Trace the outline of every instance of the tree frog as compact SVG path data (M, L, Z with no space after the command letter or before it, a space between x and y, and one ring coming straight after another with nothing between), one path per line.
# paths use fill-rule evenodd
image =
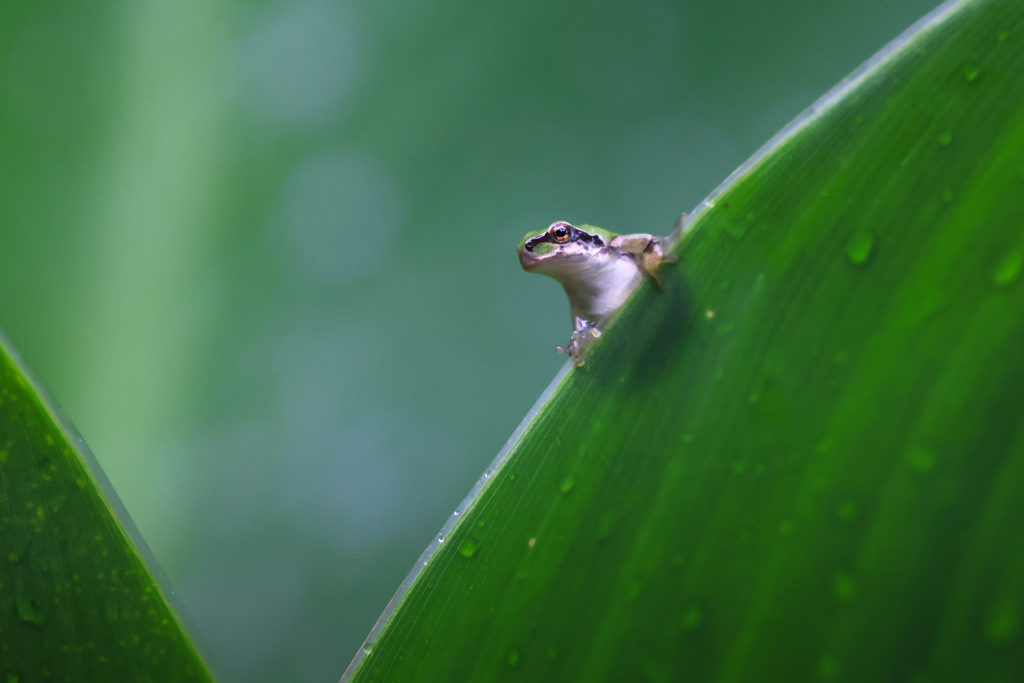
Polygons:
M659 266L663 263L676 261L676 255L664 253L663 243L670 248L679 237L686 214L683 213L669 237L663 238L643 233L621 235L588 225L575 226L563 221L553 223L546 230L527 233L518 246L519 259L524 270L548 275L562 284L569 299L573 328L572 335L566 347L557 347L557 352L569 355L577 366L583 365L586 351L618 309L647 276L651 277L660 289L662 282Z

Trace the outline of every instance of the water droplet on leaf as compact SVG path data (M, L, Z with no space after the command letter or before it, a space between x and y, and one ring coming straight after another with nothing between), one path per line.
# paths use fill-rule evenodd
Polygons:
M839 671L839 663L834 657L826 656L819 661L818 668L818 676L820 680L829 681L835 680L837 678Z
M833 585L833 593L836 599L842 602L849 602L854 598L856 591L856 586L852 576L843 572L836 574Z
M986 625L986 634L989 639L997 644L1004 645L1010 643L1017 637L1019 630L1019 613L1014 600L1005 597L991 608Z
M862 228L858 228L850 238L846 244L845 251L847 257L851 264L856 265L863 265L868 259L872 250L874 237L870 232Z
M936 463L936 459L933 453L921 448L914 448L907 454L906 459L911 468L920 473L926 473L931 472L934 468Z
M998 285L1005 286L1010 284L1018 277L1024 256L1019 250L1015 250L1002 259L996 267L992 275L993 282Z
M464 557L468 558L473 556L480 545L473 539L467 537L459 547L458 552Z

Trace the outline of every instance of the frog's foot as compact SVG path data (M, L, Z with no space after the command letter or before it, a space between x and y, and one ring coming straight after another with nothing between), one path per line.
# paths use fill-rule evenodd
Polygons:
M638 255L638 259L643 271L653 279L660 290L663 286L663 279L659 267L662 263L674 263L679 257L673 253L665 254L660 237L653 237L643 252Z
M666 254L662 245L664 241L670 248L673 243L672 239L674 234L666 238L662 238L643 233L627 235L618 235L611 242L611 246L619 249L623 252L632 255L644 273L654 279L659 289L662 287L662 277L658 267L663 263L675 262L678 257L674 254ZM676 225L681 226L686 214Z
M586 321L581 321L583 324L572 335L566 347L556 347L558 352L564 354L569 355L577 366L584 366L584 356L593 340L599 337L601 333L599 329Z

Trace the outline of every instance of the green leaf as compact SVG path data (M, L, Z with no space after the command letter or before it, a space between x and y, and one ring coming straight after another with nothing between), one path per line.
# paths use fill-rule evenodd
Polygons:
M421 560L346 675L352 681L524 680L641 681L718 680L1023 680L1024 668L1024 289L1020 276L1024 233L1024 2L994 0L946 4L816 104L712 196L692 222L663 292L642 288L581 367L567 372Z
M106 497L99 483L108 483L83 442L55 403L47 399L27 374L6 340L0 335L0 675L5 683L40 681L213 681L212 677L142 555L148 552L115 496Z

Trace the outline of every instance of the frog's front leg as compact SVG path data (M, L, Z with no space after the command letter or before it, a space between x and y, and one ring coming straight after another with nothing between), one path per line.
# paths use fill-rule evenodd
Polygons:
M578 316L574 316L574 331L566 347L556 347L558 352L569 355L577 366L584 366L584 357L591 343L602 334L596 324Z
M674 254L666 255L662 246L661 238L643 233L627 235L617 235L610 244L625 253L633 255L645 273L654 279L659 289L661 288L663 283L659 268L662 263L675 262L678 257Z

